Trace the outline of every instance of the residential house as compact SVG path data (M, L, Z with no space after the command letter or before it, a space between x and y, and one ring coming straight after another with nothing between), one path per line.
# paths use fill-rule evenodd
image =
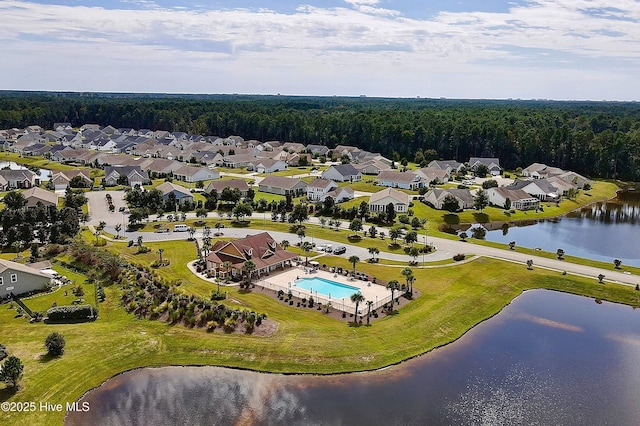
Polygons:
M487 196L488 194L490 204L502 208L507 208L524 211L527 210L538 210L540 201L537 198L533 197L523 190L515 189L511 189L507 187L492 187L487 190Z
M241 193L243 197L247 196L248 191L249 187L247 183L244 179L231 179L227 180L218 180L210 182L204 189L204 193L208 194L215 190L220 195L225 188L235 189L236 187Z
M256 159L253 155L249 154L235 154L233 155L228 155L224 156L223 161L223 166L230 168L237 168L246 167Z
M361 174L366 175L378 175L381 171L391 170L391 166L384 162L374 159L370 159L353 165Z
M459 209L468 209L474 207L474 197L468 189L444 189L434 188L427 192L425 195L424 201L437 209L443 209L443 205L446 197L449 195L453 196L458 202Z
M500 167L500 163L498 158L489 158L475 157L471 157L469 161L469 166L470 170L475 171L480 164L482 164L486 166L492 176L497 176L501 174L502 168Z
M536 179L532 180L515 180L513 184L507 186L512 189L521 189L542 201L559 201L560 194L557 188L552 185L547 179Z
M62 123L54 123L52 129L55 131L59 131L57 132L68 130L72 130L72 126L71 123L66 123L60 122Z
M522 176L526 177L530 177L536 179L544 179L563 174L564 170L556 167L552 167L541 163L534 163L522 170Z
M328 179L340 182L357 182L362 180L362 174L351 164L341 164L339 165L332 165L326 170L321 175L323 179Z
M6 180L8 189L27 189L39 184L39 181L36 174L30 170L26 169L16 170L4 169L6 170L0 170L0 175Z
M450 175L454 173L460 172L465 165L454 160L433 160L426 165L430 168L435 168L443 170L448 170L449 174Z
M289 142L285 142L282 146L283 150L285 150L289 152L294 152L299 153L303 152L306 148L303 144L299 143Z
M312 165L312 158L310 154L306 153L291 153L287 155L286 160L287 165L296 167L303 165Z
M566 180L558 176L554 176L547 179L550 184L557 189L560 196L566 197L569 196L571 191L577 192L579 186L574 183Z
M425 167L417 170L414 172L418 175L421 176L424 181L428 184L434 183L439 184L445 183L449 181L450 177L451 169L445 168L443 169L435 167Z
M220 174L218 170L205 167L199 167L184 165L173 172L175 178L182 181L187 182L195 182L216 179L220 178Z
M337 187L332 189L326 193L326 197L331 197L335 203L339 203L350 200L354 198L355 194L354 190L350 187L346 186L347 187Z
M377 175L376 182L381 186L411 190L417 190L425 185L421 177L417 174L409 172L383 171Z
M78 176L86 183L86 187L92 187L94 182L90 175L90 170L86 169L73 169L75 170L56 171L52 174L51 181L55 191L65 190L69 185L72 179Z
M56 207L58 204L58 195L52 192L44 190L38 187L33 187L24 191L23 194L24 197L27 202L26 206L30 208L35 208L39 202L46 207Z
M307 145L306 149L313 155L315 155L322 156L322 155L326 156L329 152L329 148L327 146L310 144L311 145Z
M258 184L259 190L263 192L284 195L290 194L295 197L306 194L307 183L297 178L284 177L271 175L265 178Z
M128 184L132 187L147 185L151 183L147 172L140 169L140 166L105 166L105 175L102 182L107 186L113 186L118 185L118 180L121 176L125 176Z
M40 134L44 133L44 129L38 125L30 125L32 126L27 126L25 129L26 132L30 134Z
M251 275L261 276L279 269L283 269L288 266L292 266L292 262L299 255L284 250L269 233L265 232L230 241L216 241L206 259L207 269L215 273L217 277L225 279L242 276L245 262L252 261L256 268Z
M324 201L328 193L333 189L338 188L338 185L332 180L316 178L308 184L307 189L307 198L312 201Z
M271 173L279 171L288 169L287 163L281 160L263 159L256 159L247 165L247 170L254 170L259 173Z
M410 199L409 195L401 191L391 188L387 188L371 195L369 202L369 211L373 213L378 213L385 212L388 205L393 204L396 213L406 213L409 207Z
M51 276L23 264L7 260L0 259L0 300L8 298L15 294L16 296L38 290L44 290L50 283Z
M567 171L557 176L558 177L575 184L580 188L584 188L585 185L593 186L593 182L587 178L575 172L571 171Z
M164 182L155 188L162 192L162 199L167 200L174 197L178 204L190 203L194 203L194 198L190 191L184 187L170 182Z

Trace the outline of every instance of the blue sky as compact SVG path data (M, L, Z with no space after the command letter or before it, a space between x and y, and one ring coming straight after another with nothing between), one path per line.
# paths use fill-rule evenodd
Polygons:
M482 0L439 1L383 0L187 0L0 0L0 49L4 66L0 68L0 89L193 93L248 93L269 94L476 98L640 100L640 85L636 84L640 68L640 0Z

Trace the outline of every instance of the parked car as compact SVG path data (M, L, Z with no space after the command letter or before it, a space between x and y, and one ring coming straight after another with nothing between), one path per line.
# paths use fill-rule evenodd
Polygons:
M168 228L164 228L163 227L159 228L154 232L159 233L168 233L170 230Z
M119 212L124 212L126 208L123 206L122 205L119 209Z
M346 247L344 246L338 246L333 250L333 254L337 254L337 255L346 253Z

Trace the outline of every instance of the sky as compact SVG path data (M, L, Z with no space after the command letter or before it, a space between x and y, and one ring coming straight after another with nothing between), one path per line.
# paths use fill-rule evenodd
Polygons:
M259 94L490 99L640 100L640 0L263 0L0 0L0 90L24 90L161 93Z

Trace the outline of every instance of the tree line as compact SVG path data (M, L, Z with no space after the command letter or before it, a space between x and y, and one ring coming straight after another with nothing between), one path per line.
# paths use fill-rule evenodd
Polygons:
M640 180L640 104L615 102L573 102L404 99L248 96L175 97L122 95L82 97L78 95L15 93L0 93L0 128L23 127L36 124L50 129L54 122L70 122L74 126L90 123L119 127L144 128L220 136L239 135L246 139L290 141L334 147L339 144L352 145L399 160L403 158L421 163L434 159L454 159L463 162L473 156L498 157L505 168L525 167L533 162L541 162L595 177Z

